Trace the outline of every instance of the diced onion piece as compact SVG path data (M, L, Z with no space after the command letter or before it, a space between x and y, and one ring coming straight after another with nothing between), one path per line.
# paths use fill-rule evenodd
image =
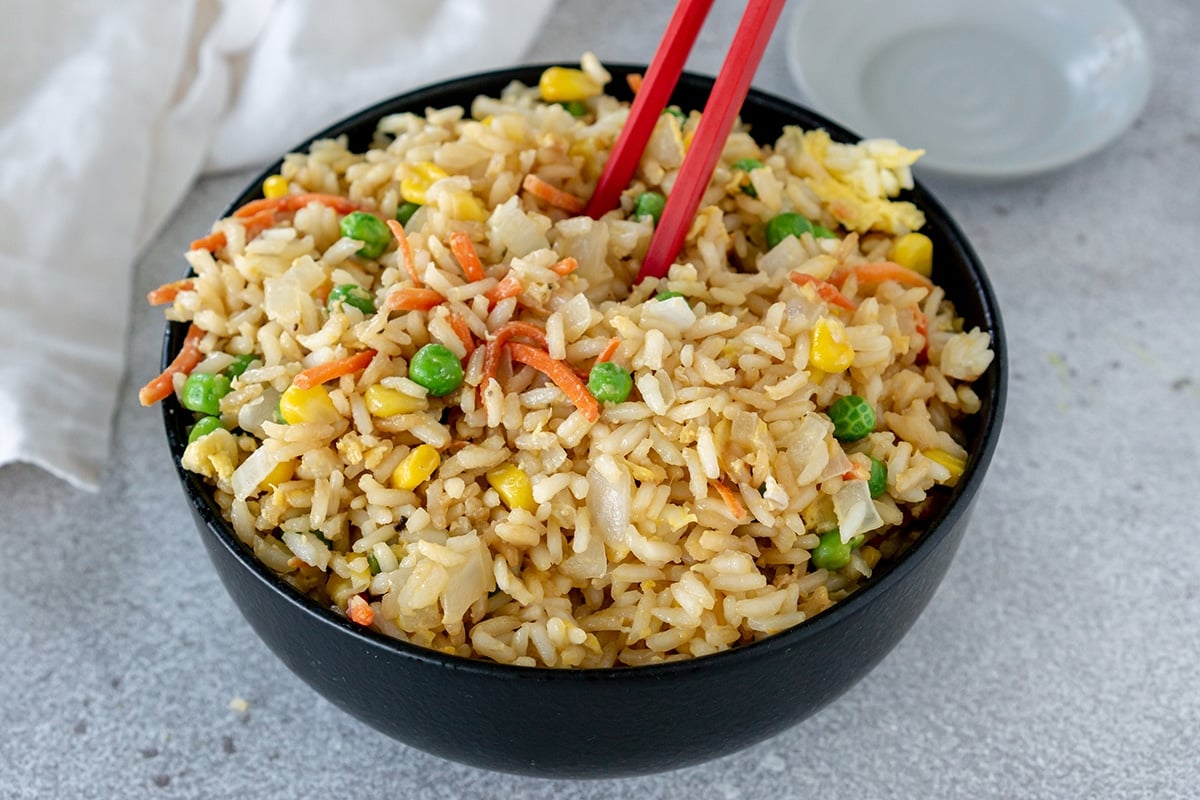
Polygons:
M870 495L868 480L847 480L833 496L834 509L837 516L840 535L843 542L848 542L856 536L877 529L883 525L883 520L876 509Z

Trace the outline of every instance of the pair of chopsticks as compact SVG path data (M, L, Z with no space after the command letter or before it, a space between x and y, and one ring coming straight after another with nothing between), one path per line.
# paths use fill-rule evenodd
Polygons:
M702 113L702 118L667 200L637 279L663 278L677 255L706 190L733 123L743 103L785 0L750 0ZM680 0L635 98L629 114L585 212L596 219L613 208L630 180L654 128L678 80L714 0Z

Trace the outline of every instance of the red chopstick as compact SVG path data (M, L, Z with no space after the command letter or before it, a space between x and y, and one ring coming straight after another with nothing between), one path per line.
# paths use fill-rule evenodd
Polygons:
M708 185L733 123L743 103L772 32L784 5L784 0L750 0L704 109L702 118L670 193L638 276L638 281L664 277L677 255Z
M676 84L714 0L679 0L640 88L636 94L626 123L620 133L586 209L588 216L598 218L616 206L619 196L629 183L654 128Z

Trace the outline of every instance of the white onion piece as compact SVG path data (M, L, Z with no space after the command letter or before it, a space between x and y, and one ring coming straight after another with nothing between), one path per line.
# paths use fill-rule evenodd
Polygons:
M870 494L869 486L867 480L847 480L833 496L833 505L839 524L840 537L843 542L848 542L856 536L877 529L883 525L883 520L876 509Z
M243 500L252 495L257 488L271 471L280 462L267 447L260 446L245 459L234 471L230 480L231 488L236 499Z
M592 535L601 537L605 542L617 548L628 549L626 531L630 522L630 511L632 500L632 478L627 468L610 455L605 454L598 457L587 473L589 487L587 501L591 522Z
M442 624L448 627L462 625L462 620L468 609L478 600L484 597L493 589L495 584L491 561L486 548L474 532L453 539L448 545L467 556L465 563L452 572L442 598L443 617Z
M262 423L273 420L281 394L278 390L268 386L259 397L244 405L238 410L238 426L244 430L253 434L261 439L266 438Z

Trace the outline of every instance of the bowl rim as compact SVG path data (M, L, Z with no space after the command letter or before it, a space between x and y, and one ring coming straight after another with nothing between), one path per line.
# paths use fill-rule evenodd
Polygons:
M1004 330L996 296L978 256L949 212L918 181L909 194L919 198L921 207L943 227L963 263L972 291L980 300L994 355L989 371L993 372L984 406L991 412L982 418L978 436L982 448L972 455L952 493L926 522L925 530L899 558L826 610L783 631L712 654L656 664L596 668L528 667L443 653L360 626L291 586L267 567L237 537L212 498L211 488L197 475L183 468L180 458L187 444L186 429L188 415L173 395L162 402L162 416L171 456L189 504L204 522L208 533L255 579L296 610L368 646L438 668L466 672L483 678L549 681L639 681L720 668L723 663L760 660L801 644L803 640L860 612L877 595L899 582L931 554L972 502L993 455L1003 419L1007 392L1007 353ZM565 62L544 62L469 74L423 86L374 103L322 129L285 152L305 152L314 141L339 135L402 108L482 82L501 88L514 80L526 82L551 66L563 66ZM861 137L805 106L761 90L751 88L747 100L797 121L806 116L841 140L857 140ZM257 194L264 178L278 171L282 157L268 166L220 213L222 219ZM165 368L181 345L186 323L166 322L160 357ZM679 81L679 87L711 89L713 77L685 70ZM647 69L645 64L617 62L604 64L615 79Z
M1154 70L1153 61L1146 35L1134 14L1121 0L1095 0L1082 6L1089 9L1100 8L1120 21L1123 32L1130 36L1133 66L1139 71L1136 84L1130 91L1125 113L1117 116L1101 136L1038 158L1016 158L1005 162L989 164L959 157L943 158L934 153L928 153L916 167L918 174L924 172L961 180L1003 181L1020 179L1058 170L1082 160L1104 149L1122 135L1143 113L1151 95ZM790 76L805 98L816 107L827 107L830 90L814 83L809 72L805 69L797 32L807 24L806 15L815 10L818 4L812 0L802 0L790 15L785 31L785 59ZM867 125L870 119L845 119L847 124ZM1023 0L1032 6L1038 5L1037 0ZM967 6L955 5L960 11Z

